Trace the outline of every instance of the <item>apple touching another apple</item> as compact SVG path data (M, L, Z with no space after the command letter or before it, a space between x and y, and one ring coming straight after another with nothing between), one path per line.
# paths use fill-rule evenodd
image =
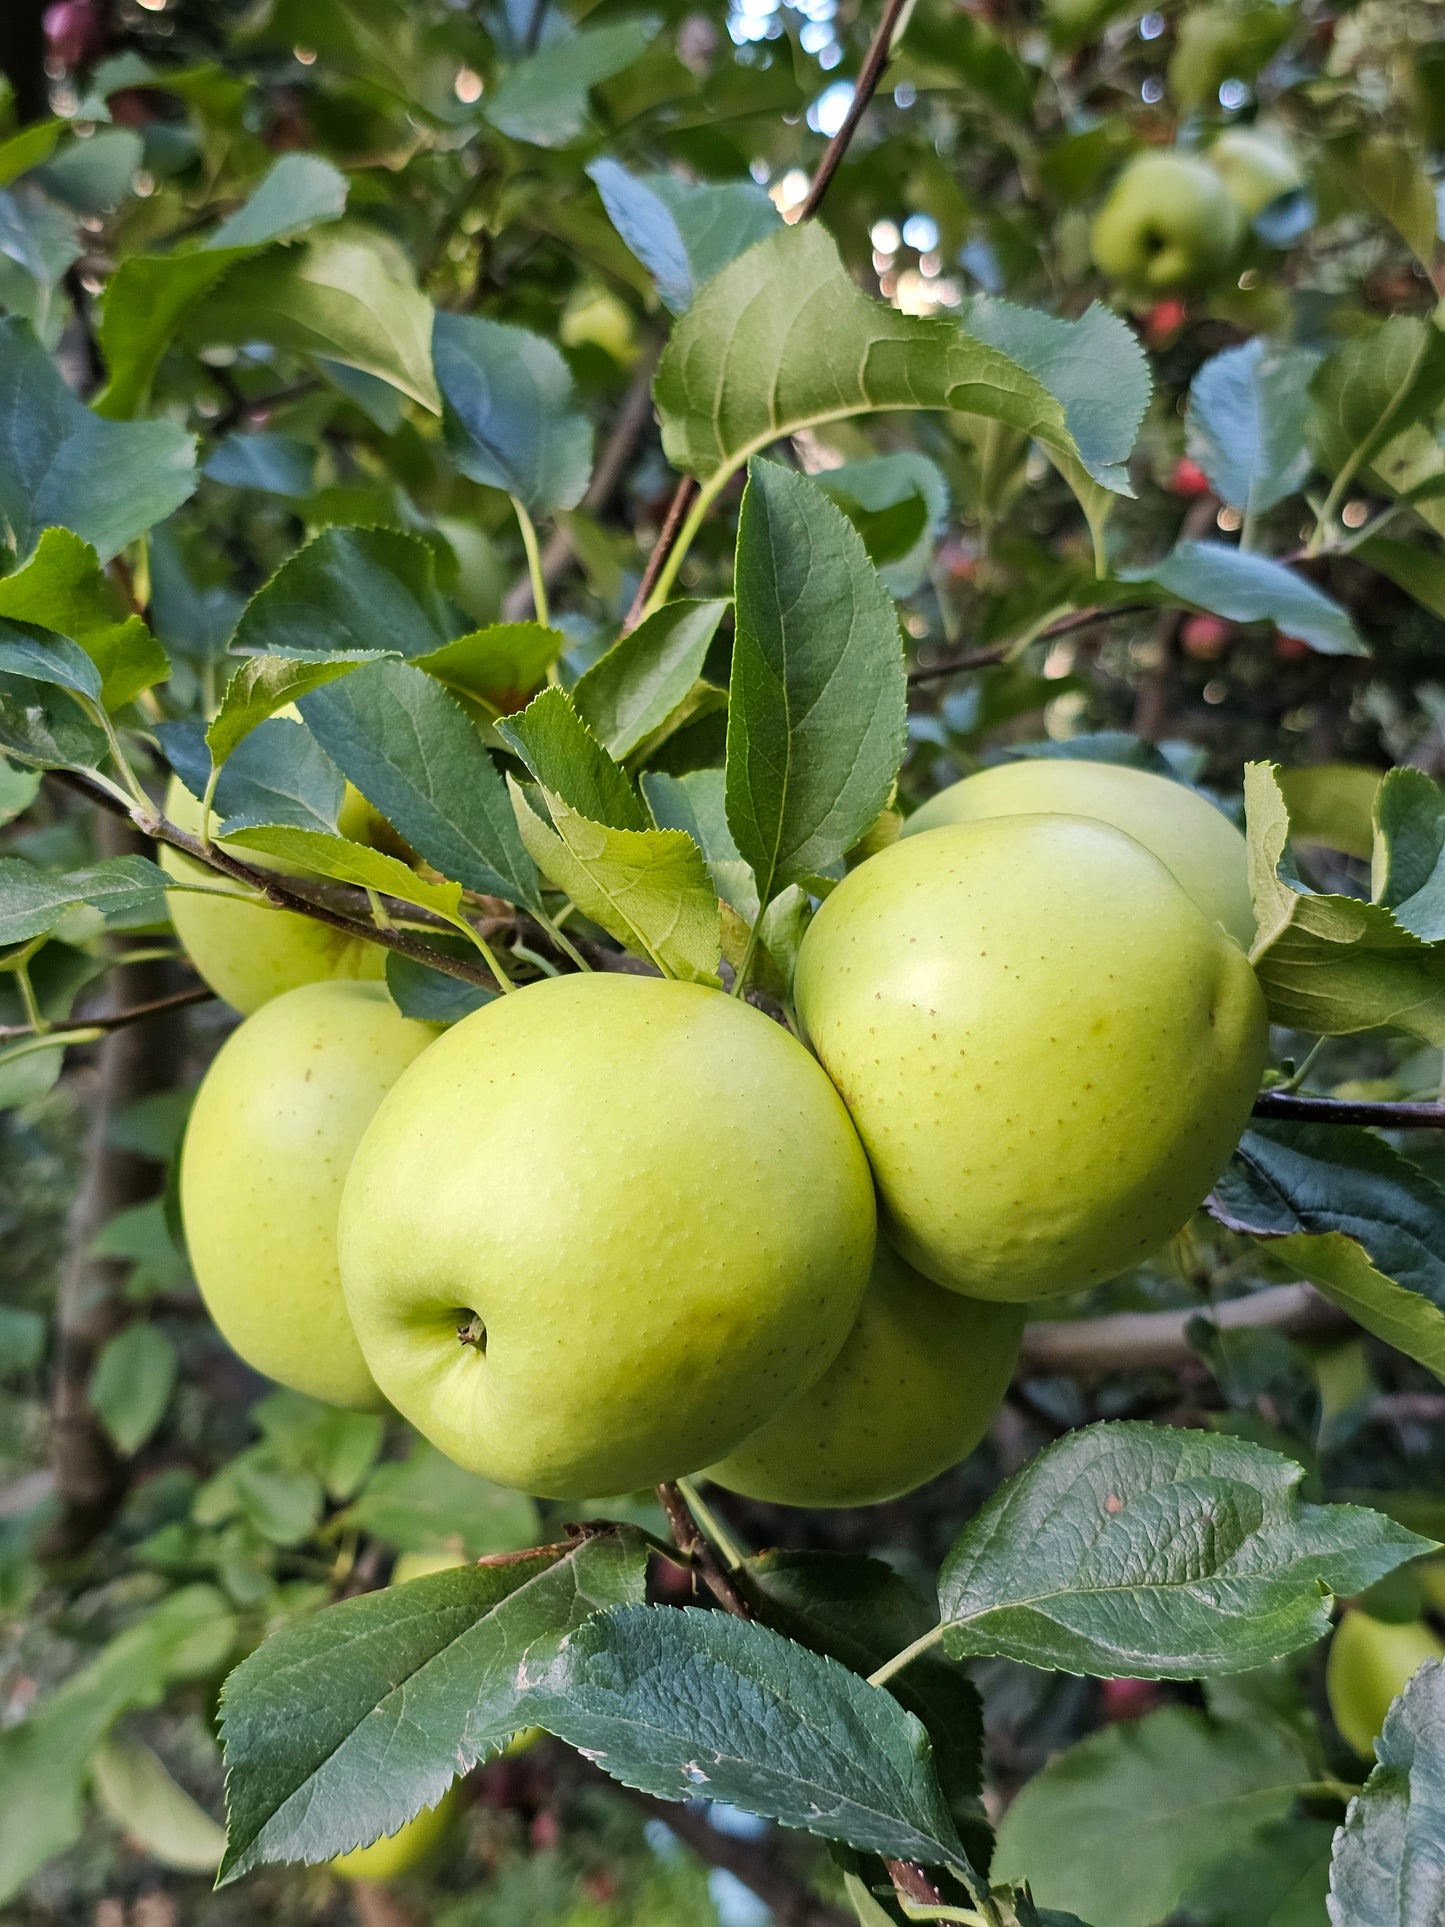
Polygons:
M298 987L268 1002L233 1033L213 1061L194 1102L183 1146L180 1174L181 1211L194 1276L210 1314L232 1348L253 1368L293 1389L341 1406L373 1410L383 1403L351 1328L343 1301L336 1251L337 1214L351 1156L376 1108L401 1073L437 1036L433 1027L402 1017L381 985L332 981Z
M1149 152L1136 157L1119 176L1094 219L1090 243L1094 263L1107 278L1129 292L1146 296L1209 282L1229 264L1242 238L1243 221L1219 174L1202 159L1178 152Z

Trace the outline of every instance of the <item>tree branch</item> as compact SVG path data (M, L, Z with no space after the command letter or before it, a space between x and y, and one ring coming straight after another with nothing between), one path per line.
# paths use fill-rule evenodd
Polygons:
M1346 1100L1279 1091L1264 1091L1256 1098L1252 1113L1258 1117L1395 1129L1406 1128L1445 1128L1445 1103Z
M1226 1330L1271 1329L1296 1338L1321 1337L1351 1328L1349 1318L1306 1282L1271 1287L1221 1304L1176 1311L1113 1314L1093 1319L1042 1321L1026 1326L1017 1372L1024 1377L1070 1376L1086 1378L1118 1371L1155 1367L1177 1367L1196 1357L1185 1336L1191 1320L1201 1317Z
M157 1015L212 999L216 994L206 985L200 984L106 1015L73 1018L64 1028L80 1028L109 1034ZM25 1025L0 1026L0 1044L45 1034Z
M676 1545L697 1574L701 1576L721 1608L733 1616L752 1619L755 1615L719 1561L711 1544L702 1533L684 1497L674 1482L663 1482L657 1488L657 1495L665 1513Z
M1018 645L1013 640L1004 643L960 654L936 663L915 666L908 671L908 681L914 685L941 679L962 672L998 663L1007 659ZM1147 603L1126 603L1107 608L1092 608L1070 613L1040 631L1033 641L1049 641L1090 627L1107 620L1149 612L1158 605Z

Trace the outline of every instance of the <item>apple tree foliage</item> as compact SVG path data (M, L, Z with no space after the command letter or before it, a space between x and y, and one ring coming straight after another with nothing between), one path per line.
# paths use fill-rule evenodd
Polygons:
M1393 1706L1368 1779L1318 1710L1318 1654L1335 1602L1411 1576L1445 1533L1445 1184L1436 1096L1445 1030L1445 691L1445 342L1436 176L1445 144L1445 66L1424 5L1197 0L1169 15L1105 4L738 7L277 0L258 5L63 0L37 66L16 5L0 154L0 1090L14 1182L0 1199L16 1290L0 1311L10 1476L0 1508L0 1610L14 1633L0 1733L0 1900L29 1907L98 1806L161 1866L261 1882L393 1831L526 1727L542 1728L619 1786L666 1803L712 1801L827 1844L791 1862L808 1918L1111 1927L1354 1927L1445 1920L1445 1672L1426 1666ZM1116 758L1206 786L1247 821L1260 977L1280 1047L1253 1129L1174 1252L1081 1302L1034 1341L990 1447L935 1504L790 1552L749 1553L695 1495L706 1587L680 1606L646 1494L569 1510L489 1488L382 1420L240 1385L198 1323L166 1183L193 1084L223 1025L174 956L158 843L385 949L387 989L403 1012L447 1024L515 982L624 954L635 968L752 993L785 1018L797 945L818 902L934 788L1004 754ZM1256 214L1222 278L1140 308L1089 268L1088 216L1131 153L1258 122L1294 147L1303 182ZM153 1750L221 1682L227 1831ZM480 1562L379 1591L393 1553L442 1546ZM350 840L339 826L348 782L386 819L396 849ZM200 843L161 813L171 771L206 803ZM1312 1290L1308 1327L1235 1310ZM1095 1326L1118 1357L1075 1370ZM755 1512L753 1538L797 1529Z

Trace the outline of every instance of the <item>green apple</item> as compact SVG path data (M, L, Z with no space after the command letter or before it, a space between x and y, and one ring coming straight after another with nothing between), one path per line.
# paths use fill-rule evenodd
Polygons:
M905 822L904 836L955 823L1018 814L1049 813L1090 817L1126 832L1158 858L1203 911L1247 949L1255 935L1245 839L1224 814L1194 789L1154 773L1109 763L1053 757L1021 759L986 769L941 791Z
M717 990L660 979L601 973L549 979L493 1001L448 1031L396 1086L365 1134L346 1185L340 1224L341 1269L351 1318L373 1376L395 1407L452 1460L500 1484L547 1496L626 1491L692 1471L724 1455L823 1372L852 1328L872 1260L876 1216L867 1164L842 1104L815 1061L779 1024Z
M383 1404L347 1318L336 1257L336 1228L344 1180L353 1152L376 1109L399 1076L437 1037L435 1028L402 1017L380 985L331 981L299 987L267 1003L232 1034L215 1058L197 1094L184 1140L180 1173L181 1210L194 1276L210 1314L228 1343L254 1369L295 1390L339 1406L373 1410Z
M239 894L241 887L175 849L162 846L160 865L176 881L203 887L207 895L191 890L169 892L168 907L177 935L197 973L220 998L245 1015L258 1010L265 1002L301 985L328 979L375 981L384 975L387 952L382 946L350 936L301 913L282 910ZM378 832L383 820L350 786L339 826L352 839L384 846ZM165 814L179 828L198 835L201 823L201 803L173 776L165 796ZM284 871L279 861L239 847L233 854L256 867Z
M1154 295L1210 280L1227 266L1241 239L1241 220L1218 174L1203 161L1173 152L1148 153L1134 159L1117 179L1096 216L1091 231L1091 255L1101 273L1124 288Z
M1445 1644L1424 1620L1388 1624L1359 1609L1346 1609L1334 1631L1326 1668L1326 1687L1331 1713L1342 1736L1361 1759L1371 1758L1390 1705L1423 1663L1445 1658Z
M975 1297L1019 1302L1092 1284L1123 1271L1168 1240L1205 1196L1246 1125L1266 1057L1267 1021L1262 994L1241 948L1197 908L1158 858L1115 827L1079 817L1033 814L991 818L909 837L857 867L825 901L801 942L793 992L806 1033L848 1108L872 1164L885 1230L905 1258L935 1282Z
M910 1491L964 1458L982 1438L1007 1388L1018 1353L1024 1315L1016 1306L970 1300L927 1281L879 1238L871 1279L856 1323L841 1351L819 1380L707 1473L719 1485L757 1499L801 1506L852 1506L878 1503Z
M451 1833L461 1805L461 1782L455 1781L432 1809L424 1809L395 1833L336 1857L329 1864L332 1871L348 1881L386 1883L423 1868L436 1857Z
M1246 221L1251 221L1273 202L1302 188L1303 178L1297 162L1283 141L1242 127L1225 131L1209 148L1205 157L1222 181L1229 196Z
M574 348L588 343L599 348L621 366L629 366L636 361L640 352L634 314L611 290L600 286L583 284L564 307L559 324L559 337L564 345Z

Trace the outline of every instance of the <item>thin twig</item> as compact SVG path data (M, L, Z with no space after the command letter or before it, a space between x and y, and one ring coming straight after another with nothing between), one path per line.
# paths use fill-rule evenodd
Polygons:
M658 1497L666 1515L675 1543L704 1581L719 1605L731 1615L743 1618L754 1618L753 1612L718 1559L711 1545L702 1532L678 1486L672 1482L663 1482L657 1488Z
M1017 645L1013 641L963 653L939 662L916 666L908 671L909 684L918 684L941 679L962 672L992 665L1008 659ZM1137 602L1073 612L1042 629L1031 641L1049 641L1093 626L1101 622L1148 612L1158 605Z
M1256 1098L1252 1112L1258 1117L1382 1128L1445 1128L1445 1104L1428 1102L1344 1100L1267 1090Z
M106 1034L163 1013L212 999L216 994L208 986L201 984L104 1016L93 1018L75 1018L72 1023L89 1031ZM0 1044L38 1034L32 1026L24 1025L0 1026Z
M394 927L385 929L368 920L337 911L283 882L277 873L257 868L236 859L216 844L206 845L156 812L143 820L138 811L130 811L121 800L76 771L54 771L56 776L112 813L129 818L147 837L176 849L206 867L252 889L274 908L289 910L312 918L357 939L375 943L439 972L488 989L499 989L498 981L483 966L441 951L406 931Z
M1039 1321L1026 1326L1017 1370L1025 1377L1071 1376L1085 1378L1125 1370L1178 1367L1196 1356L1186 1337L1189 1324L1199 1317L1223 1329L1275 1330L1291 1337L1319 1337L1348 1328L1350 1319L1305 1282L1272 1287L1218 1304L1177 1311L1115 1313L1092 1319Z
M658 538L650 554L632 603L622 626L622 634L628 634L638 626L699 490L699 484L694 476L686 475L679 481L670 503Z

